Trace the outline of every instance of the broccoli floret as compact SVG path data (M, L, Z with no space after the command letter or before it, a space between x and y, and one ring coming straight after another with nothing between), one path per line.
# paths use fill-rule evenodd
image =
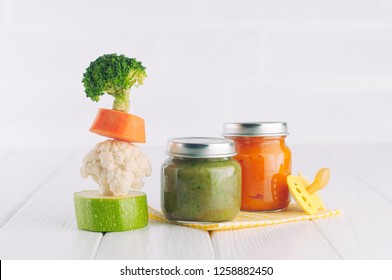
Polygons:
M97 102L100 100L100 96L106 93L114 97L113 109L116 110L127 112L129 111L129 102L130 90L132 86L137 86L142 85L146 75L145 68L142 63L133 58L129 58L123 55L111 54L106 54L101 56L91 63L90 64L83 76L83 83L85 88L86 96Z

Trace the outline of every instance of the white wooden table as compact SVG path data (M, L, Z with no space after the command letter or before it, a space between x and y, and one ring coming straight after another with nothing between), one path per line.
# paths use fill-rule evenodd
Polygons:
M91 179L82 179L79 170L83 156L90 148L60 149L40 149L20 150L0 149L0 174L1 178L0 213L0 259L392 259L392 151L392 144L292 146L293 156L293 173L300 171L311 178L320 167L329 167L331 171L331 180L327 188L320 192L328 208L340 208L343 214L335 217L248 229L221 231L209 233L204 231L153 221L144 229L126 232L104 234L78 230L76 226L73 205L73 192L88 189L98 189ZM141 147L152 161L154 175L147 179L144 189L148 196L149 204L156 209L160 209L160 166L165 156L162 148Z

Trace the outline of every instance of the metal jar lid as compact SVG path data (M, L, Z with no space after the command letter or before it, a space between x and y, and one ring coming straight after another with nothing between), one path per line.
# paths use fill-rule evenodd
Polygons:
M286 122L241 122L239 123L224 123L223 134L225 136L251 136L249 137L256 136L284 136L288 135L287 124Z
M171 156L189 158L213 158L230 157L236 155L234 141L229 139L219 138L195 137L187 137L183 138L175 138L168 140L166 151L166 154Z

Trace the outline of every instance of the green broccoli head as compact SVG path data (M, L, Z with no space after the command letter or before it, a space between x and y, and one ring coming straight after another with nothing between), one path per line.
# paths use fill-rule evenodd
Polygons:
M129 110L129 100L130 90L132 86L137 86L142 85L146 75L145 68L142 63L133 58L129 58L123 55L111 54L106 54L101 56L91 63L90 64L83 76L83 83L85 88L86 96L90 98L94 101L100 101L100 96L106 93L113 96L115 100L113 104L113 109L116 110L128 112Z

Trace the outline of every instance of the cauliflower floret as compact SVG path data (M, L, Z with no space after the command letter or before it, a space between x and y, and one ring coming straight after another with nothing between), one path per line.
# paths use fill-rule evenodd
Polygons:
M97 144L89 153L85 155L81 169L81 174L84 179L90 176L99 184L101 192L104 195L125 196L131 188L138 189L144 185L143 178L151 175L151 165L148 159L137 146L125 141L115 140L107 140Z

